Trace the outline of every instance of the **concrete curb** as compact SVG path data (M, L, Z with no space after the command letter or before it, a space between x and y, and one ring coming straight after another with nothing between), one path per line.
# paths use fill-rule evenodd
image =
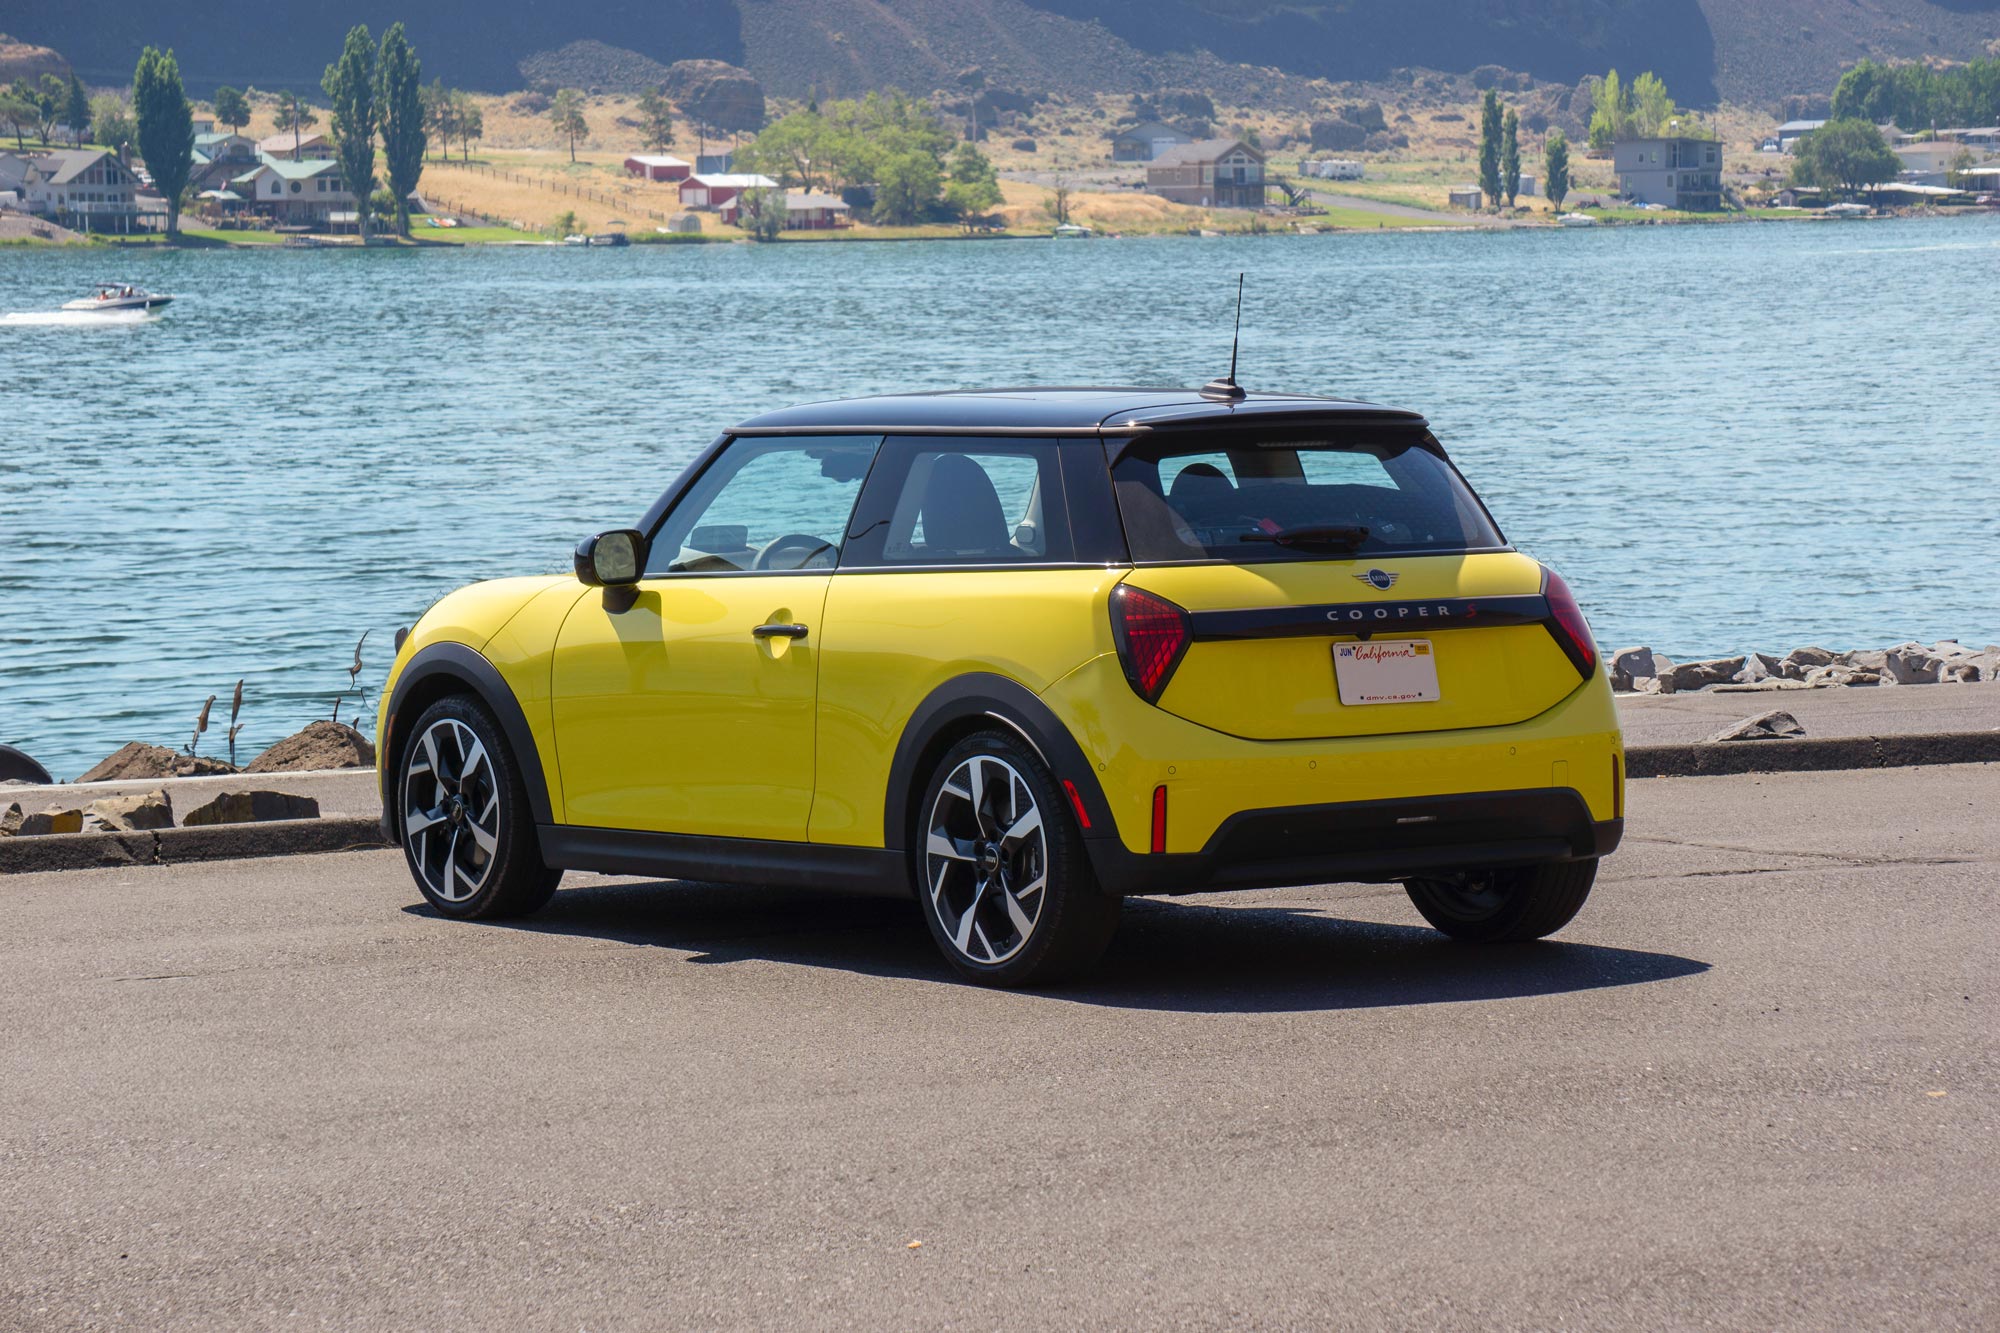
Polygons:
M341 816L324 818L130 832L99 832L0 839L0 875L86 868L166 864L387 848L376 818ZM1638 747L1625 752L1628 778L1689 777L1752 773L1807 772L1970 763L2000 762L2000 731L1730 742Z
M0 839L0 875L86 868L168 864L355 850L373 850L385 847L377 820L363 817L328 818L174 828L155 831L78 833Z
M2000 731L1985 732L1756 740L1628 748L1625 767L1629 778L1704 776L1751 773L1806 772L1990 762L2000 762Z

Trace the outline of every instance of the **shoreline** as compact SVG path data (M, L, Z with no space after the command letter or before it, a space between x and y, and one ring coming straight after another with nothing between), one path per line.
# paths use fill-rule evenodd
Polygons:
M180 239L171 242L156 232L139 237L92 235L83 240L0 237L0 250L72 251L79 252L128 251L264 250L294 252L301 249L390 251L483 248L585 249L719 245L836 245L869 243L1047 241L1058 239L1051 231L1010 229L970 232L939 227L935 232L920 228L884 229L907 234L876 234L856 228L759 240L743 234L679 233L629 233L627 246L579 246L521 231L513 236L452 239L445 235L414 235L408 239L372 236L367 247L351 236L313 234L314 245L293 248L269 232L242 233L248 240L214 228L184 228ZM1206 240L1328 236L1590 231L1602 229L1722 226L1783 223L1862 225L1901 221L1939 221L1993 215L1993 207L1971 206L1949 210L1930 208L1891 212L1864 218L1829 217L1822 212L1749 210L1705 216L1682 215L1658 218L1600 217L1591 228L1567 227L1553 220L1453 221L1373 227L1315 223L1311 214L1281 219L1291 225L1200 231L1169 229L1098 233L1085 241L1152 239Z

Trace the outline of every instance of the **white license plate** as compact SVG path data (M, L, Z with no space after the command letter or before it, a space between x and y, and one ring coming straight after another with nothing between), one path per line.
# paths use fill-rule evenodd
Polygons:
M1440 699L1435 657L1430 640L1377 640L1333 645L1333 660L1340 701L1344 705L1358 705L1436 701Z

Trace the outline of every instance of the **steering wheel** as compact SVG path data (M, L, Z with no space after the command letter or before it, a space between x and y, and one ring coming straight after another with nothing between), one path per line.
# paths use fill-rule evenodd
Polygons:
M761 548L752 561L753 570L786 569L797 570L806 568L807 563L823 552L833 550L833 544L810 534L790 533L776 538ZM779 565L774 562L781 552L803 551L796 562L788 565Z

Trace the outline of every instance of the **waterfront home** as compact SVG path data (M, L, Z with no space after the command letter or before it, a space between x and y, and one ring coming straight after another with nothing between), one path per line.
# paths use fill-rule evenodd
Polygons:
M1173 202L1200 206L1261 208L1265 201L1265 154L1240 139L1210 139L1168 147L1147 166L1147 190Z
M1191 135L1158 121L1143 121L1138 124L1115 131L1111 136L1112 160L1116 162L1150 162L1156 160L1165 150L1194 142Z
M20 192L24 208L73 229L91 231L131 232L136 225L139 179L112 153L101 149L56 149L27 159Z
M11 153L0 152L0 192L10 192L18 194L23 190L28 170L28 159Z
M292 132L283 131L256 142L256 153L261 158L276 158L297 161L329 158L332 152L332 144L325 134L311 131Z
M680 183L679 197L682 206L691 209L721 209L730 204L745 190L777 188L777 181L759 174L735 174L718 173L692 175Z
M259 161L256 142L241 134L211 132L196 134L189 179L191 187L198 193L206 190L226 188L228 182Z
M354 210L355 200L342 179L337 161L326 159L297 161L281 158L267 158L256 167L231 179L228 188L249 202L254 211L270 217L282 225L331 226L333 213Z
M1613 163L1622 196L1633 201L1688 211L1715 211L1721 208L1721 145L1716 140L1684 137L1659 137L1619 141L1614 147Z
M787 228L816 230L833 228L848 225L851 215L851 207L837 195L808 191L799 191L786 194Z
M624 166L628 174L656 182L682 182L693 173L693 164L670 155L632 155L625 159Z
M1902 144L1890 149L1899 161L1898 181L1912 185L1946 186L1952 165L1963 155L1971 155L1971 149L1963 143L1941 137L1935 140Z

